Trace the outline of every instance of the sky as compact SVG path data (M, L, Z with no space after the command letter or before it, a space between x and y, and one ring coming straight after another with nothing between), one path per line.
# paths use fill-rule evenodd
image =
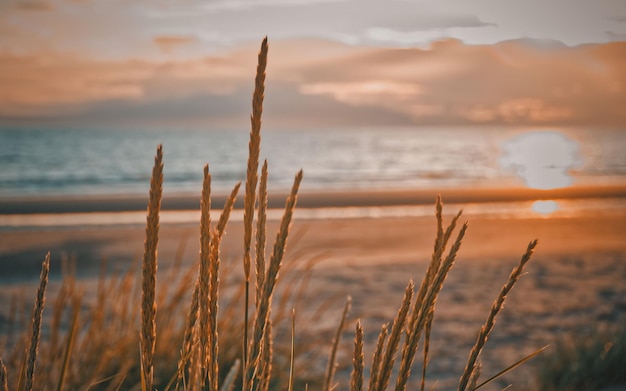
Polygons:
M476 125L626 127L626 2L622 0L429 0L0 0L0 126L77 127L166 127L247 128L256 59L261 40L268 35L270 46L264 119L266 126L281 128L298 127Z

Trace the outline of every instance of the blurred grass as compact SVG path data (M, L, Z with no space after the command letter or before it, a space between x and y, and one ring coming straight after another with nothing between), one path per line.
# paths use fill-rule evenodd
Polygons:
M611 387L619 386L626 390L626 328L623 324L621 328L616 327L601 329L592 329L571 334L561 338L557 343L536 361L535 366L537 377L537 384L541 387L539 391L555 391L600 390Z

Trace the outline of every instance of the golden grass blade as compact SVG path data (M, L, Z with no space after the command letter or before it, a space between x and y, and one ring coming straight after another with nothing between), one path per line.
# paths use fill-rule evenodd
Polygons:
M216 229L219 235L220 239L224 235L227 224L229 220L230 214L233 209L241 184L239 181L235 186L228 197L221 214L217 224Z
M438 196L436 202L437 236L436 237L431 262L428 267L425 275L420 285L414 307L409 324L409 329L415 329L417 318L421 315L419 309L422 305L428 289L432 286L432 281L440 269L442 261L442 257L450 237L456 226L458 220L462 214L462 210L460 210L451 222L444 233L443 228L443 218L442 213L443 205L441 197ZM409 339L407 339L403 348L404 351L408 347Z
M262 292L262 288L266 271L265 261L266 241L267 243L266 232L266 215L268 199L267 187L268 171L267 160L265 160L263 165L259 187L258 216L257 218L256 247L255 251L256 255L256 302L260 301L260 296Z
M476 384L481 374L482 370L482 364L480 360L477 360L474 370L471 375L469 379L468 386L468 390L474 390L476 386Z
M203 184L201 200L200 243L200 263L198 281L198 335L199 347L200 383L200 387L203 389L208 376L210 336L210 302L209 295L211 280L211 242L210 212L211 206L211 174L210 176L208 165L204 166Z
M142 266L142 295L140 336L142 376L142 380L145 384L145 390L152 390L153 376L153 362L156 338L156 291L157 255L159 224L159 215L161 206L163 177L163 159L162 144L157 147L150 187L150 192L147 215L145 247Z
M435 213L437 224L435 244L434 253L440 248L443 241L443 204L442 200L441 195L437 195L435 205Z
M357 320L355 328L354 354L353 357L353 370L351 374L351 382L350 391L362 391L363 387L364 356L363 349L363 329L359 319Z
M260 51L258 55L258 61L255 79L255 88L253 93L250 137L249 146L249 154L247 167L246 186L246 190L244 198L244 252L243 259L245 282L244 317L243 360L243 389L247 391L249 387L248 384L249 379L247 375L250 360L248 356L248 327L249 287L251 256L250 256L252 233L254 204L256 200L256 186L258 179L258 169L261 137L260 133L261 129L261 118L262 114L265 85L265 71L267 63L267 57L268 51L267 38L266 36L262 42Z
M181 355L178 366L179 367L178 378L178 382L183 380L184 375L189 375L189 370L188 372L190 358L192 353L192 349L194 336L194 329L197 321L199 302L199 283L196 278L191 300L190 308L187 314L186 324L183 335L183 341L181 349Z
M60 347L59 344L60 325L63 313L67 303L67 300L71 293L69 291L70 286L67 281L63 281L54 301L52 305L52 315L49 328L49 333L47 351L47 356L46 360L51 363L55 362L59 354ZM47 370L42 375L42 384L49 384L50 380L51 371ZM62 270L64 267L63 262L62 264Z
M211 241L210 267L209 272L210 277L209 294L209 325L208 334L209 338L208 371L208 379L210 383L210 389L214 391L218 391L219 387L219 358L218 327L218 294L219 286L220 252L221 241L223 236L240 187L240 182L233 189L225 204Z
M260 378L260 389L263 391L269 391L270 381L271 381L273 353L273 323L271 318L268 318L265 334L263 338L262 356L261 363L262 366Z
M343 312L340 323L335 335L329 357L328 364L325 377L323 389L325 391L331 391L333 388L332 383L334 376L336 368L336 354L339 343L344 327L348 312L349 312L351 304L351 298L352 297L348 296Z
M487 340L488 336L493 329L497 315L502 308L507 295L519 279L526 263L529 261L537 244L537 240L534 240L529 243L527 248L518 265L512 271L507 282L502 288L498 296L492 306L486 322L481 328L475 344L470 352L464 371L460 379L458 390L463 391L467 389L468 382L471 375L474 370L477 360Z
M266 271L265 258L267 236L266 232L267 228L266 224L268 195L267 191L268 169L267 160L265 160L263 166L259 186L259 195L257 221L256 244L255 252L256 256L256 296L255 303L260 303ZM261 370L260 379L262 391L269 391L272 368L273 346L272 321L268 316L268 320L263 338Z
M239 359L235 359L235 360L228 373L220 389L220 391L233 391L234 387L235 380L238 373L241 361Z
M0 358L0 391L9 391L8 384L8 376L6 367L1 357Z
M18 379L19 379L18 384L17 391L22 391L24 386L26 369L27 363L27 359L28 355L27 354L27 350L25 350L25 353L22 361L22 365L20 367L20 371Z
M246 367L246 380L244 384L248 385L249 389L254 390L258 389L258 384L251 384L252 380L256 377L259 369L258 365L261 349L261 345L265 332L265 328L268 321L272 297L274 289L281 266L289 234L293 214L297 201L297 195L303 175L302 171L299 171L295 178L290 194L287 199L285 209L274 245L272 254L266 275L260 302L257 305L253 331L254 333Z
M443 237L443 241L441 244L441 248L442 252L444 251L450 238L452 233L456 227L456 225L463 212L463 210L459 210L459 211L452 220L445 232Z
M429 351L431 330L432 328L433 315L431 314L428 319L425 326L424 335L423 360L422 367L422 375L420 387L420 391L424 391L425 387L425 383L427 367L429 362Z
M95 387L101 384L120 376L120 373L102 378L92 382L86 387L85 391L89 391L90 389ZM122 378L120 382L120 386L116 387L118 388L118 390L125 379L122 375ZM140 366L141 364L141 359L140 361ZM141 386L144 387L144 385Z
M289 375L288 391L293 391L294 380L295 354L295 335L296 313L295 308L292 311L292 317L291 340L290 362Z
M26 367L26 372L25 391L32 391L34 380L34 375L40 339L42 315L45 303L45 294L48 281L50 262L50 254L48 251L43 262L40 277L40 284L37 293L35 303L33 310L32 323L32 330Z
M68 372L70 359L77 332L79 315L81 302L81 295L79 294L74 296L73 304L73 308L72 323L69 330L66 344L63 357L63 361L56 390L58 391L62 391L64 388L66 376Z
M530 354L499 372L483 382L473 388L471 387L467 389L473 390L477 390L488 384L494 380L518 367L536 356L542 352L551 345L547 345Z
M398 375L396 382L396 391L405 391L406 385L418 346L418 343L425 326L427 320L433 311L438 295L449 272L455 261L468 225L466 222L459 232L455 241L448 254L426 290L423 301L415 303L415 307L407 337L403 349L402 358Z
M382 391L386 389L393 367L399 343L405 327L408 312L410 308L414 286L413 282L409 281L405 290L403 301L393 322L387 346L382 360L378 382L374 389Z
M219 279L220 257L219 253L221 238L221 232L215 231L213 235L210 263L209 310L209 327L208 331L209 335L209 356L208 370L211 391L219 391L219 362L218 325L218 299Z
M303 176L303 172L301 169L295 176L293 185L289 196L286 201L285 209L275 241L268 271L267 270L264 286L264 297L266 292L272 292L275 284L286 247L291 225L293 215L297 201L297 197L299 189Z
M260 51L258 55L258 62L255 80L255 88L253 93L252 106L251 125L246 183L246 191L244 201L244 270L246 279L249 279L250 271L250 253L252 232L254 205L256 200L256 187L258 180L258 171L261 135L260 136L265 84L265 74L268 50L267 36L262 42Z
M179 384L178 382L177 384L178 379L182 379L182 377L181 373L183 369L180 364L180 361L176 372L170 379L163 390L164 391L169 391L172 386L176 383L177 383L175 389L178 390Z
M436 235L432 257L428 268L424 278L421 284L417 298L416 305L422 303L428 287L431 286L432 280L439 270L441 266L442 258L452 233L454 230L459 219L462 214L462 210L460 210L450 223L444 233L443 228L443 217L442 213L443 205L442 199L438 195L436 202L437 235Z
M244 300L244 313L243 336L243 353L242 357L244 364L242 371L242 390L246 391L250 389L249 381L251 380L248 375L250 372L251 358L249 348L250 343L249 340L249 292L250 282L247 278L244 282L245 287ZM256 372L256 369L253 370ZM252 377L255 375L251 375ZM257 304L258 307L258 301Z
M378 337L376 346L375 351L372 358L372 363L370 372L369 389L370 391L374 391L376 386L378 383L378 378L380 375L382 363L382 357L385 343L388 332L388 324L386 323L382 325L381 330Z

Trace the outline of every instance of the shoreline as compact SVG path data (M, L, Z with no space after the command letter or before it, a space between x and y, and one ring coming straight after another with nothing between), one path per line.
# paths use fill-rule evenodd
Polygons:
M516 202L525 201L550 200L615 199L626 198L626 184L576 185L564 188L545 190L522 187L450 187L418 189L362 190L310 190L301 192L298 197L298 207L303 208L406 206L428 205L433 204L437 195L441 194L445 202L451 204ZM99 196L71 195L8 197L0 197L0 215L57 214L66 213L113 212L145 211L147 202L147 195L111 195ZM162 203L162 211L171 211L197 210L199 206L199 194L165 194ZM287 192L274 192L269 195L268 208L279 209L283 207ZM218 208L222 207L227 197L226 192L213 195L213 204ZM235 205L235 209L241 209L243 204L242 190Z

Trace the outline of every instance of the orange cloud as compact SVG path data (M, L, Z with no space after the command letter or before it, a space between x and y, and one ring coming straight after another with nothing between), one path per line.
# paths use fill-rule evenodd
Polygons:
M394 102L398 102L411 100L422 92L419 85L414 85L382 80L364 80L359 82L305 84L301 86L301 92L305 94L319 94L330 95L338 101L356 105L367 103L368 104L379 104L382 102L391 100Z
M144 93L140 82L149 75L149 70L141 67L125 67L120 64L91 62L71 57L51 56L20 56L5 54L0 56L0 82L4 87L0 92L0 115L24 117L37 116L43 114L54 114L58 109L62 112L78 110L80 105L94 101L102 101L112 99L140 99Z
M51 11L55 9L54 5L47 1L43 0L22 0L14 4L14 7L19 10L28 11Z
M188 45L195 42L196 38L192 36L159 36L154 38L154 42L162 51L166 53L170 53L178 47Z

